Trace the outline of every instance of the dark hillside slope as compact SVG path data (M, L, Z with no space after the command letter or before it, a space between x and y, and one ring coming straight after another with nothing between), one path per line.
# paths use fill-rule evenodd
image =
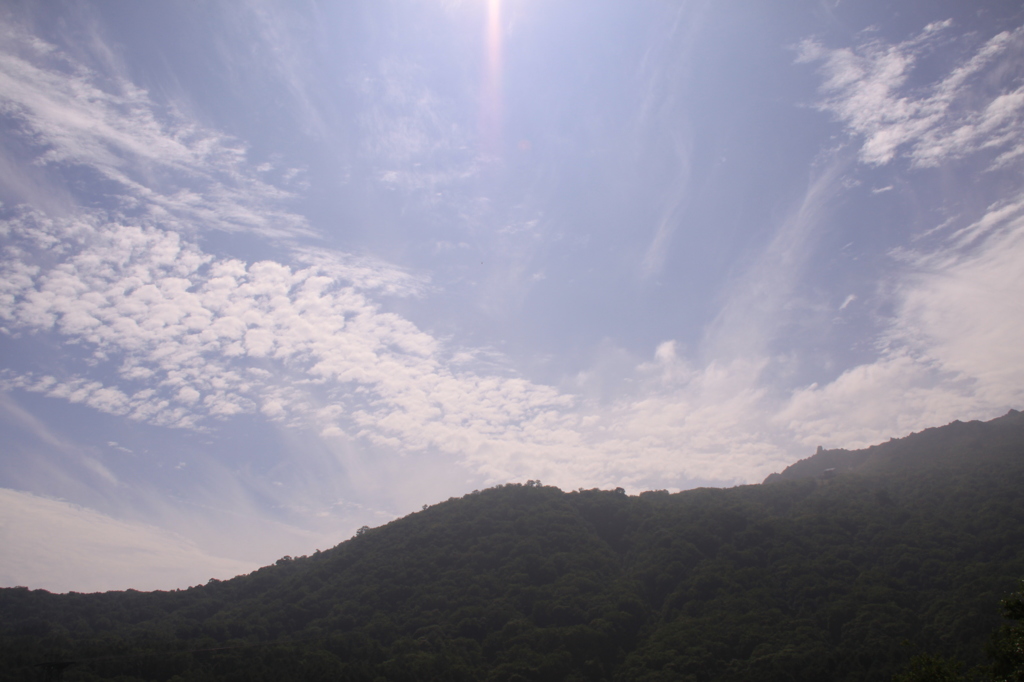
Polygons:
M987 423L956 423L847 455L849 466L823 465L821 454L791 467L765 485L634 495L595 490L566 493L552 487L509 485L450 500L368 532L312 557L286 558L246 576L174 592L55 595L21 588L0 590L0 680L44 679L44 662L70 662L63 679L74 680L526 680L886 680L917 651L939 652L977 663L990 633L1000 624L999 600L1013 590L1024 566L1024 414L1012 413ZM828 451L833 462L843 459L842 451Z
M999 621L994 607L1024 570L1024 415L1014 412L990 422L955 423L847 455L845 472L821 475L835 466L834 452L811 458L820 475L771 477L767 484L722 491L698 491L680 497L696 503L696 494L720 493L716 514L709 498L695 506L719 522L733 509L733 518L748 521L738 532L720 528L711 534L720 543L713 549L699 547L701 557L661 602L652 594L651 605L661 604L658 627L626 662L624 679L661 679L650 673L668 668L693 679L888 679L912 651L925 650L979 662L990 631ZM659 524L666 538L707 538L693 519L696 509L687 514L674 514ZM804 474L810 467L801 463L790 468Z
M930 429L858 451L820 449L817 453L788 467L783 472L769 475L764 483L820 477L831 469L835 474L852 472L865 473L881 473L903 469L945 469L964 470L989 462L999 462L1009 457L1019 456L1024 448L1020 440L1024 422L1024 414L1012 409L1006 416L987 422L966 422L955 421L948 425Z

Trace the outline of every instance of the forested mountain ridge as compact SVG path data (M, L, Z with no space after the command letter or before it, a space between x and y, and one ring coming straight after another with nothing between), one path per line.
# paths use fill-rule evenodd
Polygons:
M958 420L942 427L932 428L862 450L850 451L844 449L826 450L820 447L817 453L786 468L783 472L766 477L766 483L851 472L874 473L907 468L971 468L984 461L1012 458L1022 447L1019 441L1024 423L1024 418L1018 410L1010 410L1005 416L988 422L962 422Z
M20 588L0 589L0 680L40 679L65 663L64 680L622 680L887 680L917 652L932 652L980 663L990 634L1002 621L998 605L1024 573L1024 417L1015 411L991 422L954 423L860 451L822 451L758 485L629 496L620 491L563 491L535 483L503 486L443 502L309 557L283 559L248 575L179 591L57 595Z

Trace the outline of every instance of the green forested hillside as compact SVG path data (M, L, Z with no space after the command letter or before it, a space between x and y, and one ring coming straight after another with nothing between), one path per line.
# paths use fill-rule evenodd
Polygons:
M174 592L55 595L21 588L0 590L0 680L53 679L61 667L64 680L631 680L888 680L916 654L931 653L981 664L992 633L1003 623L999 601L1017 589L1024 565L1024 415L1014 412L988 423L956 423L857 452L823 451L759 485L628 496L620 491L563 491L533 483L503 486L435 505L309 557L286 558L246 576Z

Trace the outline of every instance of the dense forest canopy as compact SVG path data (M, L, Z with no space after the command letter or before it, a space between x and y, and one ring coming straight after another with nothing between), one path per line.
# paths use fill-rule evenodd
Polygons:
M51 593L20 588L0 589L0 680L53 679L181 682L196 680L624 680L847 680L952 679L959 659L962 671L987 663L986 647L1004 679L1011 679L1022 639L1004 616L1021 619L1021 598L1011 599L1024 570L1024 414L1013 411L991 422L954 423L860 451L822 451L755 486L626 495L624 491L580 490L567 492L535 482L507 485L448 500L307 557L288 557L248 575L169 592Z

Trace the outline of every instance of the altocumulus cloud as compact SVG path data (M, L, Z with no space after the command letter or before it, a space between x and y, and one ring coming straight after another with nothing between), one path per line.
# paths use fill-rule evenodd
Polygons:
M115 224L66 223L27 216L6 222L5 230L19 257L5 262L2 318L14 328L28 332L53 330L87 351L97 375L109 374L104 364L114 364L116 378L109 386L91 377L16 376L9 379L10 385L86 404L100 410L165 426L196 428L206 419L258 411L273 419L313 424L329 435L337 432L342 415L344 428L383 444L418 448L431 447L472 453L493 444L551 438L552 411L567 407L572 400L549 388L516 378L456 374L448 369L441 344L405 319L382 311L362 292L326 264L297 268L271 261L253 263L211 258L173 232ZM40 266L45 252L52 262Z
M200 230L244 231L274 240L310 234L305 219L280 207L290 193L259 180L238 142L158 109L145 92L120 79L107 83L48 44L8 34L3 86L5 114L19 121L39 152L36 162L59 173L74 169L91 171L118 188L120 205L113 209L80 208L70 217L29 208L7 209L0 316L12 336L55 333L69 344L55 371L40 374L5 370L4 385L86 405L105 412L166 427L204 429L238 414L257 414L291 427L313 429L324 438L353 438L396 450L434 450L452 454L491 481L536 474L564 484L635 484L679 477L729 481L781 462L785 454L778 446L753 443L763 434L738 428L760 390L747 387L737 397L728 392L736 378L712 364L685 396L648 395L607 409L521 377L480 374L466 369L458 353L400 316L382 310L374 295L423 296L424 282L386 264L282 241L293 261L246 262L205 253L191 235Z
M765 391L756 386L757 367L744 361L683 371L671 345L660 348L656 363L639 368L644 376L659 374L640 397L609 407L580 405L580 399L522 378L462 372L446 346L398 315L381 311L365 291L342 277L343 264L296 267L266 260L248 265L238 260L213 258L171 231L112 223L48 220L30 213L4 223L11 257L5 261L0 316L17 334L55 332L72 343L65 376L6 373L6 385L84 404L106 412L167 427L208 428L212 420L253 412L294 427L314 428L325 437L355 437L398 450L437 450L458 456L495 481L537 471L559 482L633 483L683 476L722 480L738 479L738 470L775 466L786 456L781 446L762 442L769 434L749 428L763 408L758 401ZM370 282L400 290L403 278L377 275Z
M771 380L774 358L767 350L784 307L773 299L768 314L746 315L764 304L756 292L797 289L785 264L801 267L825 199L842 192L842 177L827 173L811 187L794 223L780 228L771 266L755 270L729 301L700 361L686 357L670 339L631 369L632 388L606 401L473 365L473 354L385 309L385 298L437 296L427 281L386 263L309 246L316 233L304 217L284 207L296 191L285 171L276 185L249 163L244 144L155 105L148 93L121 79L105 80L46 43L8 32L0 65L3 114L19 123L34 162L53 175L86 171L104 180L115 205L101 207L82 196L73 212L29 206L4 208L0 314L5 331L15 339L52 334L66 343L67 353L44 371L4 370L4 386L83 404L113 415L170 428L208 431L240 415L256 415L287 428L378 449L445 453L489 482L531 477L566 486L680 487L698 482L729 483L757 480L815 444L855 447L955 418L992 416L1024 398L1024 354L1019 343L1023 315L1018 300L1024 256L1024 198L1010 198L934 233L918 247L892 252L891 315L877 341L877 357L820 385L789 387ZM818 64L823 78L818 105L848 132L863 164L873 167L904 162L915 169L983 155L992 173L1020 162L1020 83L987 78L1020 51L1020 31L994 36L933 84L907 86L913 63L949 25L935 24L907 42L832 49L811 40L801 44L799 62ZM200 233L206 230L242 232L273 242L279 257L251 262L203 251ZM74 510L24 496L6 501L74 515ZM384 179L421 191L435 179Z

